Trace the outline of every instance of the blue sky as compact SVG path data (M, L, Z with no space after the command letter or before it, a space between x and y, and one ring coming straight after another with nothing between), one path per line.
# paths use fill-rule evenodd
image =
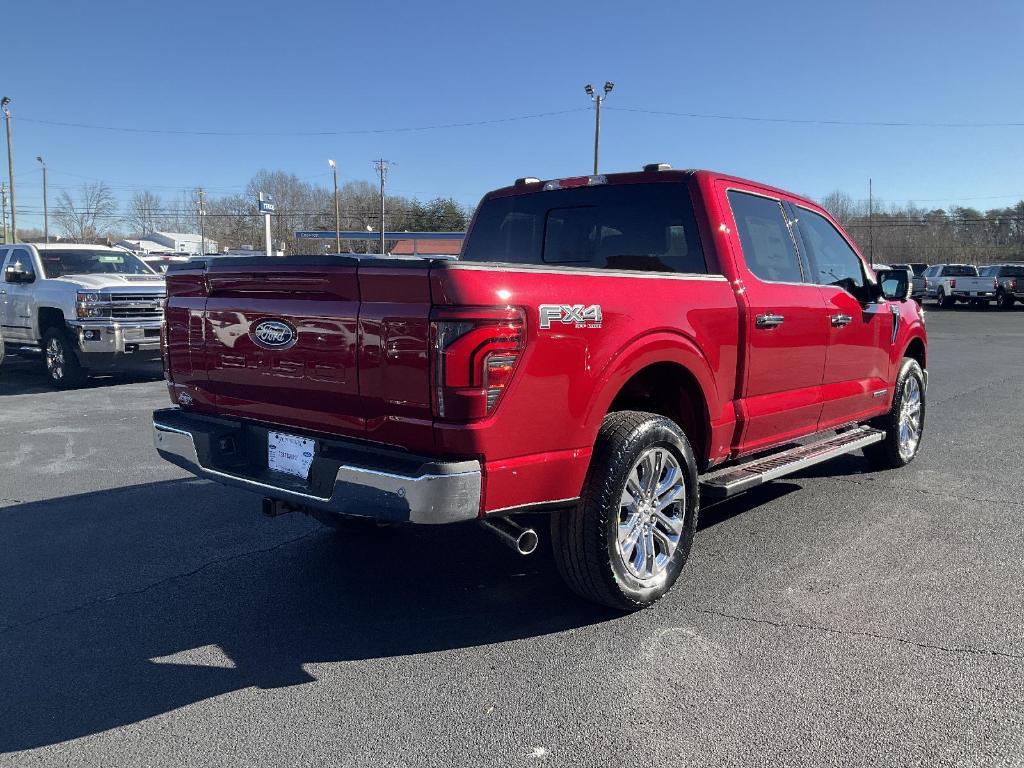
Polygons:
M211 195L240 191L258 168L282 169L328 185L327 157L337 158L342 179L374 179L372 160L380 155L397 163L390 177L392 191L424 198L447 195L472 204L486 191L522 175L553 177L590 172L593 118L583 84L615 81L602 124L602 171L631 170L653 161L734 172L816 197L838 188L864 198L870 176L881 199L939 206L959 202L985 209L1024 198L1024 127L957 128L844 126L682 118L625 109L815 120L1024 123L1020 76L1024 7L1018 2L683 2L602 2L595 0L418 3L406 2L149 2L10 0L0 18L5 44L0 90L13 98L19 226L41 226L41 177L35 155L44 155L50 168L51 202L62 188L102 178L124 199L143 187L170 198L202 184ZM241 136L134 133L54 126L33 120L147 129L278 134L379 129L384 132L318 136ZM487 120L576 109L564 114L468 127L407 131L393 129Z

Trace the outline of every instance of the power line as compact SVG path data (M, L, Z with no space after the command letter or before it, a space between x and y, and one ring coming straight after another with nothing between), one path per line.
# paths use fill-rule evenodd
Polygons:
M663 116L697 119L789 124L806 125L833 126L921 128L991 128L1024 127L1024 122L929 122L885 120L881 121L821 119L810 119L729 114L722 114L687 112L678 112L629 107L612 107L606 109L617 111Z
M57 121L19 117L21 122L57 127L141 134L158 134L231 137L305 137L380 134L425 131L481 126L557 116L584 111L588 111L586 107L537 113L490 119L416 126L319 131L203 131L180 129L129 127Z

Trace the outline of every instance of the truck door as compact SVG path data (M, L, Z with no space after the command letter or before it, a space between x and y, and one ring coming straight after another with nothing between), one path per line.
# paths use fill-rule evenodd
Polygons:
M816 431L822 405L821 388L827 342L827 317L822 293L816 286L806 283L790 224L779 199L756 192L732 188L725 191L735 224L731 239L738 256L736 262L743 289L739 293L744 313L743 326L745 342L741 354L745 362L738 397L741 418L744 423L737 447L742 454Z
M811 281L817 285L827 308L829 341L822 384L823 405L818 429L826 429L853 421L860 421L884 411L890 394L888 387L891 343L894 321L888 302L866 301L865 287L868 281L863 261L837 228L824 215L798 205L793 210L793 217Z
M33 341L31 303L32 282L8 282L6 278L6 270L8 266L18 262L31 274L35 274L34 260L29 250L25 248L14 248L8 251L9 255L3 266L3 276L0 280L0 296L2 311L3 336L10 341Z

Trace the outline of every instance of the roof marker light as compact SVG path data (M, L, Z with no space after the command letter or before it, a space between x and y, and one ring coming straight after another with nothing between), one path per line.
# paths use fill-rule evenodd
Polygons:
M672 169L671 164L667 163L651 163L643 166L643 172L652 172L667 171Z

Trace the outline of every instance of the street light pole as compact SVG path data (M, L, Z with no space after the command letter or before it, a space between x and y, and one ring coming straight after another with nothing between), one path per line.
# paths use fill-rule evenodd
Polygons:
M47 181L47 167L45 162L41 156L37 156L37 161L39 161L42 166L43 188L44 225L44 242L48 244L49 242L48 227L48 204Z
M340 254L341 247L340 240L340 209L338 188L336 162L332 159L328 159L328 163L333 173L334 196L336 233L336 252Z
M0 200L2 200L2 209L0 209L0 218L2 218L2 233L3 237L2 241L5 245L8 241L7 210L7 189L6 184L0 182Z
M14 166L12 142L11 116L9 106L11 99L5 95L0 102L2 108L5 116L9 173L10 198L11 220L11 242L17 242L16 216L16 205L14 175Z
M594 159L593 172L595 176L599 173L599 156L601 113L602 104L614 87L614 84L610 81L606 81L603 88L603 94L597 94L591 84L585 85L585 91L595 104L595 127L594 150Z

